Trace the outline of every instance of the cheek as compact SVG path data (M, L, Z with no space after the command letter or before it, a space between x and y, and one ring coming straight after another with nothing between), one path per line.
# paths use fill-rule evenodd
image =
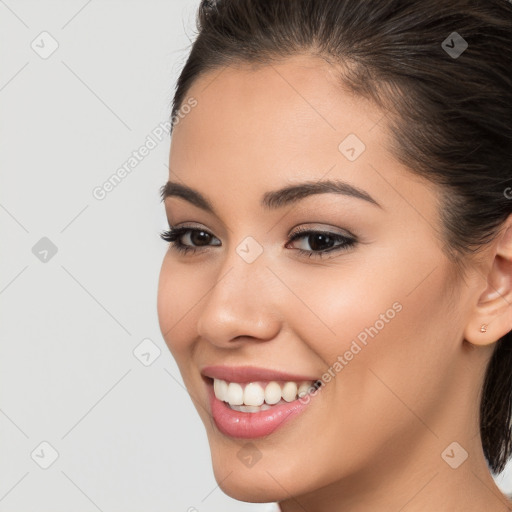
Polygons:
M444 391L449 387L452 371L451 366L456 358L460 325L455 321L456 315L448 304L446 285L448 273L446 266L439 265L427 279L417 286L432 268L426 266L419 272L411 272L396 264L401 271L399 279L389 281L389 273L384 279L371 281L371 287L362 292L361 287L348 290L352 295L341 299L337 322L332 318L334 329L340 333L336 348L328 353L330 364L341 354L344 360L341 371L335 373L333 389L338 403L342 403L343 407L339 409L340 423L348 438L359 435L367 429L366 434L383 443L398 431L411 433L422 427L411 410L427 421L433 417ZM348 424L343 412L349 409L353 420ZM374 425L380 425L378 433L374 434Z
M158 318L161 332L166 343L174 357L178 360L189 347L190 340L194 340L194 336L190 329L192 324L191 319L194 313L194 307L198 304L202 294L199 289L200 285L197 278L186 269L172 261L170 255L165 255L161 268L158 285L157 306Z
M319 355L326 365L331 366L346 353L351 365L370 345L373 340L384 338L392 325L397 323L404 315L403 311L409 289L407 283L410 279L402 273L397 279L389 273L390 264L383 256L370 260L357 254L347 258L335 266L313 267L300 272L292 268L281 268L280 274L296 297L291 296L289 290L283 291L281 304L286 304L286 308L280 308L297 336L310 346L311 350Z

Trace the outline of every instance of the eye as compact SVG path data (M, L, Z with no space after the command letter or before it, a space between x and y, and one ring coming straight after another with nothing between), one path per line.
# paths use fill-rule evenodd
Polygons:
M207 246L211 239L214 238L212 234L205 230L187 227L170 227L170 229L161 233L160 236L163 240L169 242L172 249L185 254L190 252L195 253L197 249L202 246ZM195 245L191 245L182 242L182 237L187 239Z
M326 253L331 253L346 250L354 246L357 242L355 238L331 232L303 228L296 231L289 237L286 247L297 240L304 239L307 244L311 247L311 250L301 248L297 248L298 253L306 256L319 258L324 257ZM216 240L220 243L214 243L213 246L221 246L220 241L210 233L203 229L187 227L170 227L170 229L161 233L160 236L163 240L169 242L172 249L184 254L189 253L194 253L202 247L209 247L212 240Z
M320 258L324 257L326 253L330 253L347 250L354 246L357 242L355 238L339 234L326 231L313 230L306 228L301 228L291 235L287 245L297 240L305 239L303 245L309 245L311 250L301 248L295 249L302 255Z

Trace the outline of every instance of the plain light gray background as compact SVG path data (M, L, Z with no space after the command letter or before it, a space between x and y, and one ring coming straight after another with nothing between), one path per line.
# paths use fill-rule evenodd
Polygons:
M157 141L155 130L168 119L175 81L188 53L189 37L193 37L196 0L109 1L91 0L0 0L0 137L1 157L0 210L2 246L0 283L1 333L0 358L0 512L68 512L263 511L271 506L243 504L224 496L214 480L204 428L182 385L181 377L159 331L156 309L157 277L166 246L157 234L167 226L157 190L167 178L168 135ZM92 194L147 141L149 135L157 143L123 180L100 201ZM512 492L512 466L498 481L506 492Z

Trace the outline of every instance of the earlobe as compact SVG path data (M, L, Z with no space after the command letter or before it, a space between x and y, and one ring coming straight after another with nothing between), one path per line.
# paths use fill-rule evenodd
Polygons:
M496 248L493 252L493 260L487 275L481 275L488 282L485 289L480 295L474 308L474 312L466 328L464 335L465 339L474 345L484 346L495 342L512 330L512 216L509 217L497 238Z

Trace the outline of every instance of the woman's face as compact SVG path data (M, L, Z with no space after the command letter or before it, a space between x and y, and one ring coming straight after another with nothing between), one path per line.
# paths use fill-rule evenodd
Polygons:
M161 267L158 297L159 325L207 431L216 479L227 494L246 501L273 501L314 490L342 480L356 487L354 475L391 479L415 460L441 471L452 471L440 454L452 442L477 433L478 424L466 422L468 407L476 407L477 379L464 379L468 362L462 337L469 310L469 288L453 278L453 266L443 254L436 189L401 166L387 149L386 116L372 104L345 92L337 85L326 62L311 57L294 57L273 66L226 68L201 76L188 92L197 103L179 120L172 137L169 180L205 198L204 203L171 185L164 203L170 225L198 229L181 235L178 241L197 250L184 253L170 247ZM322 381L320 390L295 401L294 384ZM277 403L245 412L239 402L260 403L262 399ZM213 377L221 381L215 385L221 399L215 399ZM300 230L315 231L295 238L289 241ZM292 191L306 182L310 187Z

